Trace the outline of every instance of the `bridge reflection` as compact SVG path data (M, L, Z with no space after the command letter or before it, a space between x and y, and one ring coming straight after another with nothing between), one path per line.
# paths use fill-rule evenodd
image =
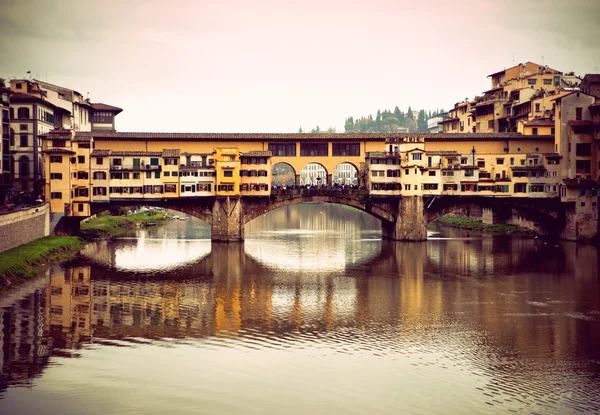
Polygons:
M134 274L124 270L87 262L50 270L47 285L9 304L3 304L1 323L1 389L13 385L26 385L42 373L53 357L78 357L77 350L89 342L111 344L117 340L134 345L138 341L170 338L203 339L222 336L238 338L241 343L250 341L247 335L292 338L310 333L334 334L344 330L381 330L385 337L402 338L405 345L418 344L422 346L453 335L453 341L468 341L455 338L458 333L477 337L477 344L488 351L469 350L479 359L488 352L496 356L511 350L534 359L552 361L574 353L599 358L600 333L579 322L598 316L572 314L580 303L599 311L597 248L585 245L565 244L559 248L532 240L514 240L510 242L490 238L475 240L435 241L415 243L378 242L376 254L363 261L316 273L287 270L272 265L267 254L256 250L249 256L241 244L214 244L210 253L172 272L168 270ZM552 293L552 312L531 318L539 305L531 305L539 292ZM509 303L512 317L503 309ZM106 254L109 262L115 260ZM539 341L540 347L532 348Z

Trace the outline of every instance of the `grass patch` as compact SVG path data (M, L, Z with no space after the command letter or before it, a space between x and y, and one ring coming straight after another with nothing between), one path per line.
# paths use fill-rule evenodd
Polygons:
M73 236L48 236L0 253L0 290L7 288L8 286L35 276L43 266L47 263L64 259L76 252L84 246L84 241L80 238Z
M114 236L122 232L127 229L135 228L138 224L145 225L151 223L160 224L168 220L165 211L145 211L126 216L100 216L94 219L81 224L80 227L80 235L86 238L98 238Z
M485 224L480 220L476 220L457 217L439 217L431 223L438 225L478 231L495 234L509 234L536 235L538 234L534 231L520 227L512 224L495 224L489 225Z

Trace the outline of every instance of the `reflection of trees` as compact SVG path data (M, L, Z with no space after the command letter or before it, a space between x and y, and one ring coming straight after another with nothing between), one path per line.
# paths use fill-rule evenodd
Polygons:
M77 355L65 352L90 341L110 343L113 339L205 338L224 335L243 340L251 334L253 340L302 337L309 333L327 335L361 347L372 338L392 349L412 345L425 348L440 344L462 350L473 364L499 378L507 373L497 364L518 355L518 364L530 363L554 365L578 355L591 360L600 358L600 335L591 322L566 316L581 304L588 309L599 309L597 250L590 246L564 244L559 248L536 241L487 238L475 240L433 241L422 243L381 243L380 254L332 272L297 272L266 266L267 259L247 255L242 244L214 244L209 255L176 271L152 272L133 274L89 263L74 264L63 271L53 270L46 288L32 293L5 310L2 316L2 370L4 385L25 382L41 373L50 355ZM548 303L550 292L555 303Z

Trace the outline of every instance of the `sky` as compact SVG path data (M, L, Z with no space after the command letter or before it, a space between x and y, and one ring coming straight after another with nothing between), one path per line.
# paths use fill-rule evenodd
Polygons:
M74 0L0 0L0 78L25 78L30 70L34 78L76 90L92 100L124 108L116 119L117 131L184 132L297 132L300 125L305 130L333 127L343 133L345 118L377 113L377 109L448 109L465 98L471 99L490 87L489 74L529 60L581 76L600 72L600 21L600 0L524 0L450 2L446 1L360 0L257 0L169 0L88 1Z

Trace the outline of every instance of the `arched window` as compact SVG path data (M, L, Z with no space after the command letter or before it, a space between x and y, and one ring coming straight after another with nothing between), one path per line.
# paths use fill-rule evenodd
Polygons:
M29 165L30 161L28 157L26 156L21 156L19 159L19 177L21 178L28 177L29 175L30 167Z
M19 108L18 109L18 118L21 119L28 119L30 118L29 113L29 108L23 107Z

